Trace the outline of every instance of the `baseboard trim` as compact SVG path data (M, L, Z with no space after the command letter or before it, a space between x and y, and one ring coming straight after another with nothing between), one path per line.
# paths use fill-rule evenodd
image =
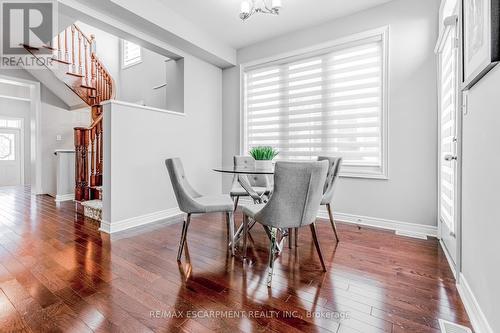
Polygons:
M427 236L436 237L438 232L437 226L431 226L393 220L365 216L345 213L333 211L334 218L336 221L354 224L395 231L395 233L408 237L423 239L427 239ZM325 206L321 206L318 212L317 218L325 219L329 219L328 213ZM247 197L240 197L239 204L252 204L252 200Z
M467 281L462 273L460 273L459 283L457 283L457 288L461 298L474 330L477 333L493 333L493 330L489 324L484 314Z
M69 193L71 194L57 195L55 197L55 202L71 201L74 200L74 193Z
M111 234L129 229L160 221L165 221L166 225L176 223L176 219L183 214L178 207L174 207L166 210L156 212L135 217L119 221L113 222L102 220L99 230L103 232Z
M386 219L344 213L338 212L334 212L334 217L336 221L366 226L394 231L408 237L423 238L428 236L437 237L437 227ZM128 229L163 220L173 219L183 214L177 206L169 209L111 223L105 220L101 221L100 231L108 233L112 233ZM329 219L326 209L322 207L318 213L318 218ZM243 198L239 202L246 203Z
M403 236L412 238L426 240L428 239L427 235L418 233L405 231L397 230L396 229L395 234L399 236Z
M404 236L416 238L425 238L428 236L437 237L437 227L394 220L372 217L352 214L337 212L333 211L335 221L367 226L394 231ZM329 219L328 214L325 208L321 207L318 213L318 218Z

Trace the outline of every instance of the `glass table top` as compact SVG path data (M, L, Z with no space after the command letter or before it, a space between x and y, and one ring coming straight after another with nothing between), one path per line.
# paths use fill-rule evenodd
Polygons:
M247 167L249 166L241 167L237 167L230 165L232 166L226 166L218 167L213 169L214 171L222 173L239 174L259 174L270 175L274 174L274 167Z

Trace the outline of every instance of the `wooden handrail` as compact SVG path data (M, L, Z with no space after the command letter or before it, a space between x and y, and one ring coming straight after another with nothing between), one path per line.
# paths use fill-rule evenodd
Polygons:
M101 122L103 118L103 114L101 113L93 122L89 128L88 128L89 130L93 129L97 126L98 126L100 122Z
M80 32L83 37L86 38L89 43L91 42L91 39L88 37L86 35L76 24L73 24L73 25L78 32Z
M96 190L102 183L103 159L103 116L101 103L114 98L116 93L115 88L115 82L103 63L95 53L96 36L85 34L77 25L73 24L59 34L56 39L57 49L57 60L68 65L68 73L74 80L70 87L85 103L91 107L92 122L89 127L78 127L74 129L76 167L75 174L75 201L83 201L96 198L100 192Z

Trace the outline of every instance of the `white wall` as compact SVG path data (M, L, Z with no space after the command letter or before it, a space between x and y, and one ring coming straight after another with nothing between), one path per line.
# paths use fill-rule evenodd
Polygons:
M383 26L390 25L389 44L390 73L389 78L389 180L373 180L346 178L340 180L335 201L335 211L344 213L428 225L434 227L437 223L437 113L436 62L433 50L437 38L439 1L433 0L398 0L315 27L296 32L238 50L238 62L244 63L315 45ZM239 109L235 100L234 72L224 71L224 110L225 120L234 127ZM239 132L232 127L224 130L223 142L239 141ZM239 145L228 144L224 152L224 161L229 161L229 155L237 154Z
M222 83L223 94L222 109L223 114L222 123L223 132L222 149L222 166L233 165L233 156L238 153L240 146L240 142L239 138L240 132L240 95L241 91L240 66L236 66L234 67L223 70ZM229 175L222 175L222 187L225 192L228 192L232 183L233 176Z
M152 89L167 82L167 64L166 61L168 58L142 47L141 62L129 67L120 69L120 77L116 81L118 85L117 89L119 94L117 99L124 101L153 107L166 109L167 101L166 102L168 84L164 87L157 89ZM171 78L168 79L169 83Z
M222 74L219 68L192 57L185 57L184 97L185 114L173 114L156 111L144 107L116 102L105 103L104 134L103 218L102 229L113 232L145 221L145 216L163 217L177 205L164 162L168 157L180 157L183 161L189 180L198 191L205 194L214 194L221 193L221 177L211 169L221 164L221 126L222 122L221 103L221 94Z
M48 104L42 103L40 122L41 128L41 136L42 180L41 184L43 193L49 194L55 197L57 192L56 185L57 158L54 154L55 149L74 149L74 142L73 129L78 126L87 127L90 125L90 116L88 110L71 111ZM57 135L61 135L61 141L56 140Z
M6 76L10 79L18 79L31 81L38 82L38 80L33 76L25 70L19 67L15 68L0 68L0 75ZM47 104L53 105L62 108L70 108L64 102L43 84L41 82L40 87L41 101Z
M498 257L500 253L500 243L498 239L500 232L500 208L499 204L500 192L500 175L499 171L500 159L500 100L499 96L500 78L500 66L498 66L471 89L468 98L468 112L463 118L463 154L462 197L462 273L470 287L493 332L500 332L500 319L498 307L500 296L500 286L498 282L500 275L500 266L498 262Z

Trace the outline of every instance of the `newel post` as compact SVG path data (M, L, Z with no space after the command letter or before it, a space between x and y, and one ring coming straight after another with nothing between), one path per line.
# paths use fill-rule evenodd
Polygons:
M87 177L88 173L88 155L88 147L89 143L88 132L86 128L76 127L74 130L75 156L75 200L78 201L88 200L90 198L90 194L88 188L88 181Z

